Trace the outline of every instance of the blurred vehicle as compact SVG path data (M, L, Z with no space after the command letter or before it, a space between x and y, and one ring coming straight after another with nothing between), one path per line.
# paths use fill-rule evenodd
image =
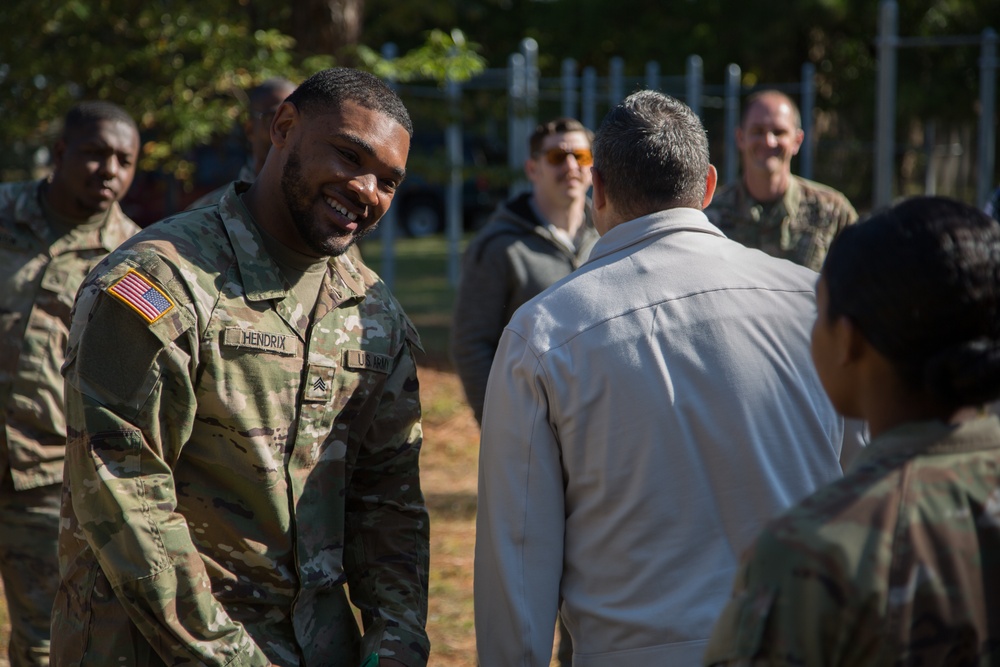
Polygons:
M120 202L124 212L141 227L145 227L157 221L183 210L199 198L236 178L247 159L247 150L241 137L230 135L213 144L199 147L191 151L187 158L195 164L195 171L191 182L184 184L170 174L159 171L137 171L130 190Z
M407 177L396 192L393 205L397 212L399 224L404 232L413 237L423 237L444 231L446 223L447 197L450 174L443 132L414 134L407 166ZM463 227L468 230L479 229L498 204L506 198L511 179L504 145L474 135L465 135L463 139L463 163L462 204Z

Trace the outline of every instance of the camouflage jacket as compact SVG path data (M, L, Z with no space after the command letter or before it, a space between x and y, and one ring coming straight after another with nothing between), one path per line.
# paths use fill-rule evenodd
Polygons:
M61 587L53 609L53 664L88 665L353 665L360 661L358 628L344 594L345 582L366 626L365 645L412 667L425 665L430 645L425 634L429 525L418 478L418 456L422 438L416 369L410 346L419 343L409 321L377 276L343 258L332 259L313 313L304 312L233 189L217 207L189 211L151 226L109 257L84 283L75 311L66 366L68 432L63 529L60 536Z
M1000 489L1000 420L991 415L952 428L940 422L910 423L878 436L859 456L848 475L815 493L763 530L736 580L734 596L719 618L703 661L704 665L841 665L855 667L890 665L1000 665Z
M830 244L840 230L858 220L858 213L843 194L829 187L793 175L783 198L768 208L751 197L742 180L719 189L705 212L711 222L730 238L746 246L759 249L773 256L787 259L816 271L820 270Z
M69 330L70 313L77 290L87 274L100 260L140 229L114 204L103 227L95 230L74 233L55 239L39 201L41 181L0 184L0 407L0 478L9 468L15 489L22 490L60 482L62 478L65 436L65 422L63 410L63 379L60 373Z

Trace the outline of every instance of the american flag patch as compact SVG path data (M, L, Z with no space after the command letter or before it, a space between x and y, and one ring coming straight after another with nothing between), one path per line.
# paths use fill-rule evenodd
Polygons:
M109 288L108 292L122 301L145 318L148 323L153 323L172 308L174 304L166 294L146 279L134 271L129 269L128 273Z

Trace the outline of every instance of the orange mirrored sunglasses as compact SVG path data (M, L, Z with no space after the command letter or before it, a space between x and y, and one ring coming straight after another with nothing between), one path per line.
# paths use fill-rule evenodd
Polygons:
M590 166L593 162L593 156L590 149L578 149L568 150L558 147L553 147L541 153L549 164L555 166L560 165L571 155L574 157L578 165L582 167Z

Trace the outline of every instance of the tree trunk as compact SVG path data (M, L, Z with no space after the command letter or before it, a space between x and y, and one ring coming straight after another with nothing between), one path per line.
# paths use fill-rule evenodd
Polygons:
M296 50L303 55L328 54L337 54L346 46L356 45L360 38L363 22L364 0L298 0L292 4L292 35L297 41Z

